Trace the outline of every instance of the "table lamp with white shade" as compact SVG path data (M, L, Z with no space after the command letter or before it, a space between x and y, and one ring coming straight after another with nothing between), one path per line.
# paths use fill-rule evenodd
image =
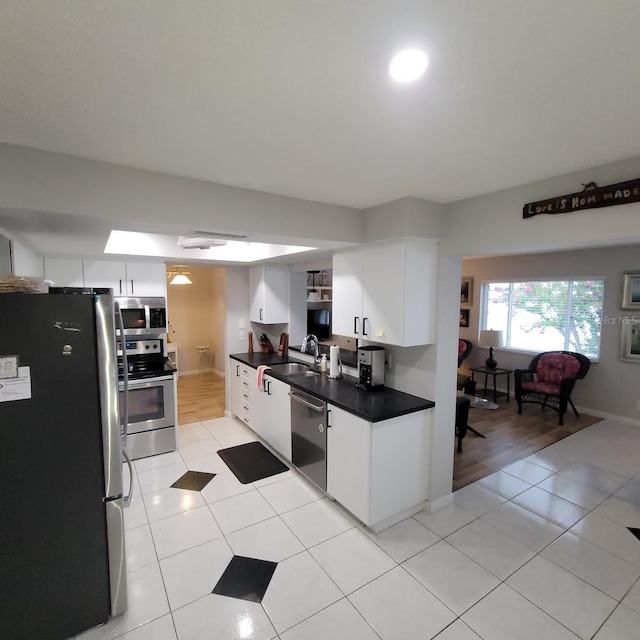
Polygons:
M496 369L497 363L493 356L493 349L502 347L504 343L504 338L503 331L499 330L483 330L480 332L479 343L479 347L488 347L490 351L489 357L486 361L485 364L488 369Z

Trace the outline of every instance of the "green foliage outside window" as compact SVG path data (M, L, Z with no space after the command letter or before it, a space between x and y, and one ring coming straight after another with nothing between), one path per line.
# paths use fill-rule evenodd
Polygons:
M591 358L597 358L599 354L604 288L604 280L589 279L576 281L547 281L491 283L483 285L483 328L502 330L505 336L505 346L535 352L551 350L567 350L579 352Z

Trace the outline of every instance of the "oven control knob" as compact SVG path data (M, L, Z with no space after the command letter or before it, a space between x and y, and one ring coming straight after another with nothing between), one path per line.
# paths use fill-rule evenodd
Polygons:
M324 433L325 429L324 425L322 424L320 424L318 428L320 433Z
M153 346L154 347L152 348L157 350L158 349L158 345L156 344L154 344Z
M150 348L149 345L145 345L145 349L149 350L148 349Z

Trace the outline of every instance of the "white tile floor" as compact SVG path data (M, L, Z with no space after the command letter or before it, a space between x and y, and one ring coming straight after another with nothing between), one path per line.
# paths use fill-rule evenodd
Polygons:
M291 471L248 485L241 485L215 452L219 449L250 441L253 435L238 421L225 418L180 427L179 452L136 461L136 495L126 515L129 609L125 615L78 637L84 640L212 640L242 639L323 640L330 637L357 640L463 640L576 639L634 639L640 637L640 542L625 527L640 527L640 429L605 420L455 493L455 503L434 514L420 513L375 536ZM261 604L210 594L234 553L279 563ZM188 469L219 474L201 493L169 488Z

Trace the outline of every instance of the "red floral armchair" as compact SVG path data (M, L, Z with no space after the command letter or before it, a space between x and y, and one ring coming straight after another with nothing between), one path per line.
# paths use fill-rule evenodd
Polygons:
M466 359L470 353L473 347L472 343L465 339L459 339L458 354L458 369L461 365L462 361Z
M590 367L590 360L585 356L579 353L564 351L542 352L535 356L531 362L528 369L515 369L515 397L518 404L518 413L522 414L522 403L538 403L551 408L559 413L559 425L563 425L563 418L569 404L578 418L579 415L570 397L576 381L585 377Z

